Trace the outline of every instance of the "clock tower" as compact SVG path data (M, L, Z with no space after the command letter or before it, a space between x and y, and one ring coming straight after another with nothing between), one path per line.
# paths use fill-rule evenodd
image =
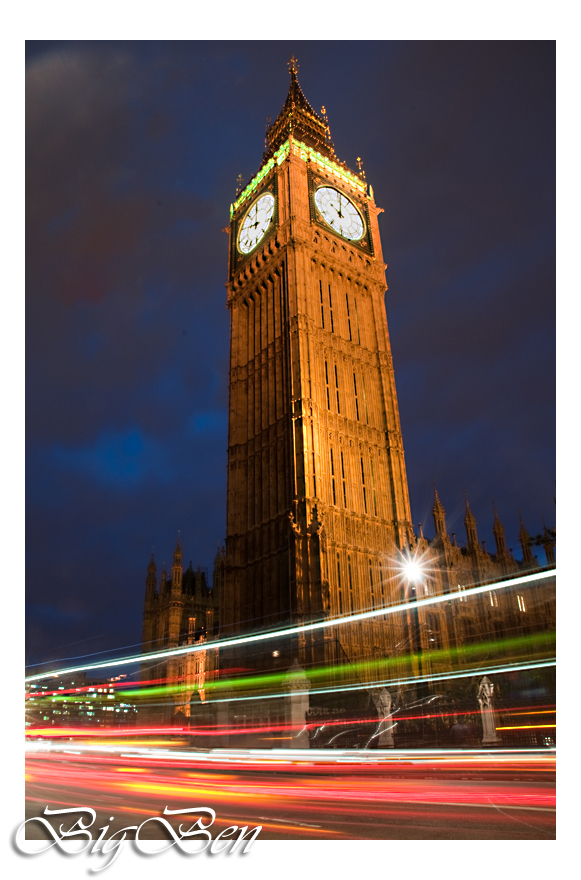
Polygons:
M231 205L227 302L231 318L226 552L220 622L222 636L346 615L400 601L397 556L413 539L405 464L385 306L385 268L373 191L362 172L354 173L335 154L324 108L317 114L300 90L295 59L290 59L290 90L279 116L267 130L265 151L260 169ZM301 664L330 663L346 656L352 661L387 652L397 639L400 624L391 617L301 635L294 647Z

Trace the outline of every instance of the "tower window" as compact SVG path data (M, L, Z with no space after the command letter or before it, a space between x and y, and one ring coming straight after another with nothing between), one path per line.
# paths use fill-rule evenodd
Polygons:
M360 460L361 464L362 484L363 491L364 507L365 512L367 513L367 505L366 494L365 477L363 460L362 456Z
M356 322L356 327L357 331L358 343L360 346L361 342L360 332L359 325L358 317L357 304L357 300L355 296L354 301L355 312Z
M340 408L339 391L338 376L337 365L335 364L334 368L335 372L336 391L337 407L337 411L339 415L340 413Z
M343 450L341 450L340 453L341 460L342 482L343 493L344 507L347 508L346 491L346 483L345 474L344 461Z
M331 289L331 287L330 283L328 287L329 293L329 300L330 316L331 332L334 333L333 309Z
M359 407L358 398L357 385L356 374L354 370L353 374L354 390L355 398L356 412L356 416L358 421L360 420L359 413Z
M320 296L321 316L322 328L324 329L325 327L324 314L323 295L322 286L322 282L323 281L319 280L320 292Z
M498 600L497 595L495 591L491 591L489 594L490 598L490 603L492 607L497 607L498 605Z
M428 644L431 649L438 650L441 648L441 642L440 621L438 616L433 614L428 616L427 620L428 630Z
M315 446L315 441L314 428L312 422L311 424L312 453L312 461L313 483L313 493L316 498L317 495L316 469Z
M364 402L365 420L366 424L369 424L368 411L366 396L365 375L366 374L362 373L362 380L363 398Z
M330 411L330 392L329 385L328 368L328 364L326 360L325 363L325 369L326 389L327 403L327 407Z
M517 595L517 599L519 610L522 612L526 612L526 606L524 597L521 595Z
M336 490L335 475L334 462L333 449L334 448L330 447L330 459L331 469L332 485L333 503L336 507Z
M349 304L349 298L347 293L346 295L347 316L348 322L349 340L352 341L352 335L351 322Z
M338 591L339 607L339 611L342 616L343 613L342 588L341 576L340 559L339 554L337 554L337 573Z
M352 557L348 556L348 572L349 582L350 602L351 614L355 613L354 612L353 591L352 571L351 562L351 558Z
M377 517L377 506L376 493L373 463L373 459L370 459L371 475L372 487L373 497L374 513Z
M372 565L372 561L370 558L369 563L369 573L371 592L371 596L372 610L376 609L375 608L374 584L373 578Z
M313 481L313 493L316 498L317 495L317 489L316 474L315 457L315 453L313 449L312 456Z

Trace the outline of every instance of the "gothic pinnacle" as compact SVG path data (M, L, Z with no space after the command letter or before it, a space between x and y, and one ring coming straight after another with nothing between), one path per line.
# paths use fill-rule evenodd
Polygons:
M291 76L291 80L296 80L297 76L298 69L299 67L297 59L292 55L288 63L289 71Z

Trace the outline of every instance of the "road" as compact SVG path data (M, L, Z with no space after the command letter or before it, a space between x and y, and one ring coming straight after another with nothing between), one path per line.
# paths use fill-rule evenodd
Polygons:
M555 757L553 752L386 752L244 752L228 751L198 752L154 747L81 745L71 742L27 752L26 818L42 815L46 805L53 809L90 805L98 814L93 829L109 824L108 836L129 825L140 825L149 817L162 815L165 807L175 810L196 806L211 806L216 813L212 836L232 825L262 826L259 839L429 840L466 839L522 840L555 840ZM158 822L151 822L139 833L142 838L164 839ZM27 825L28 839L43 838L46 833L34 822ZM187 819L172 819L174 828Z

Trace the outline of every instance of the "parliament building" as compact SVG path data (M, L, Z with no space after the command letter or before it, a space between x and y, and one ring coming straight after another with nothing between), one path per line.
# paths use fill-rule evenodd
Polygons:
M231 316L226 541L215 562L213 588L203 571L183 570L179 540L170 577L163 571L159 584L153 559L147 573L143 638L144 652L203 639L210 640L356 614L542 568L533 553L534 544L543 546L548 566L554 565L554 532L549 530L532 540L521 520L522 561L516 561L506 545L503 525L494 512L495 552L488 553L478 538L476 521L466 501L465 542L448 535L444 509L436 490L433 509L435 537L429 539L413 527L393 363L385 306L386 270L378 223L379 208L363 172L352 170L336 156L325 111L315 112L299 86L296 61L290 60L290 88L281 112L268 129L262 164L230 208L227 304ZM242 658L237 648L211 652L190 669L184 655L144 672L145 678L182 682L173 710L187 715L190 699L222 669L286 670L296 658L303 670L349 664L363 683L376 675L373 658L422 654L422 671L438 669L442 652L518 632L540 632L554 627L554 584L527 590L527 597L513 591L486 592L468 601L416 608L415 615L395 614L300 633L283 652L264 649ZM419 561L423 575L416 583L408 580L402 562Z

